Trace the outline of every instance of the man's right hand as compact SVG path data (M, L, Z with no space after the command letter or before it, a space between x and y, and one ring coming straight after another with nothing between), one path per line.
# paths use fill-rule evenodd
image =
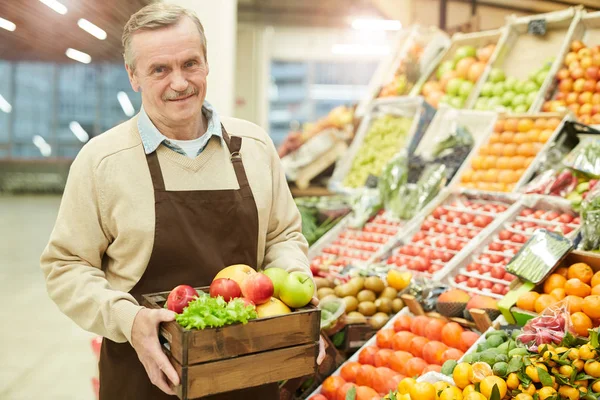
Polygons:
M175 393L171 386L175 386L179 385L179 378L175 370L162 350L158 337L159 323L173 321L175 318L175 313L165 309L151 309L143 308L137 313L132 327L131 340L133 346L149 377L151 382L165 393L173 395Z

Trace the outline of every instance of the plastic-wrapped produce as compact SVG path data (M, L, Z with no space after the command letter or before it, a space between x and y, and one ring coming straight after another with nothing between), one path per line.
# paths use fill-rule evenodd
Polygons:
M600 185L596 185L588 194L585 200L583 201L581 209L582 225L581 231L582 237L581 245L584 251L596 251L600 250Z

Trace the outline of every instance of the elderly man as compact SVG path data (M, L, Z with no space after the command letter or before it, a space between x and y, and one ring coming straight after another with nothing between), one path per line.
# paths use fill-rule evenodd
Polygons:
M207 286L219 270L231 264L246 264L258 269L276 266L310 273L306 256L307 244L301 233L301 218L291 196L273 144L265 132L252 123L219 115L205 99L209 67L206 55L206 40L201 23L193 13L178 6L156 3L139 10L125 25L123 36L125 66L133 89L141 92L143 108L137 116L90 141L81 151L72 165L54 230L41 259L49 294L63 312L83 328L104 336L100 359L100 398L104 400L172 398L173 386L179 384L179 378L161 349L157 335L159 323L174 320L174 313L167 310L149 310L139 305L142 294L168 290L179 284ZM218 396L229 399L278 399L277 385L268 385Z

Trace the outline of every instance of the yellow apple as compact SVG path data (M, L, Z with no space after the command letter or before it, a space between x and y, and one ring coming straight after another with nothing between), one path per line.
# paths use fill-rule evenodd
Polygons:
M243 282L247 277L256 273L256 271L247 265L242 264L238 264L227 267L223 269L214 277L213 281L217 279L224 278L233 279L241 288Z
M289 307L281 301L271 296L270 300L265 303L256 306L256 310L259 318L269 317L292 313Z

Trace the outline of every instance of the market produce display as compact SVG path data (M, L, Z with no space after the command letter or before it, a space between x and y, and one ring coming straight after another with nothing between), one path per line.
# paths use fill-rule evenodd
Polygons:
M432 106L437 108L439 104L446 104L455 108L463 108L467 99L473 90L477 82L483 73L496 47L493 43L478 49L470 45L460 46L452 56L452 58L441 63L432 79L424 84L421 93Z
M570 43L569 51L564 60L564 65L558 72L556 76L558 90L554 95L553 100L546 101L543 106L542 111L558 111L567 108L575 114L580 122L587 124L600 124L600 45L588 47L578 39Z
M391 81L383 85L377 97L390 97L407 95L412 89L414 85L420 77L419 63L425 47L418 43L414 43L409 50L406 56L406 58L401 60L397 68Z
M219 327L236 323L246 323L252 319L285 314L292 312L290 308L300 308L306 306L311 300L315 290L313 280L306 274L299 272L288 272L280 268L270 268L262 272L257 272L249 266L240 264L227 267L222 270L216 275L207 292L197 291L189 285L179 285L171 291L165 304L165 308L177 312L176 321L186 329L201 329Z
M364 186L370 174L371 175L378 177L389 160L401 149L405 147L409 139L408 135L412 124L412 118L404 117L398 117L391 115L384 115L373 120L360 147L353 160L349 171L343 181L343 186L351 188L358 188Z
M471 159L471 167L461 173L461 183L463 187L502 192L510 192L515 190L516 186L546 142L551 138L562 121L558 118L533 118L525 116L514 118L499 119L494 128L494 132L485 144L480 147L477 155Z
M488 296L476 295L472 295L460 289L450 289L441 294L437 299L436 308L439 313L444 316L449 318L454 317L465 318L468 320L474 320L470 312L473 309L483 310L487 313L491 320L495 320L500 314L496 300Z
M394 249L393 254L387 259L386 263L395 265L399 269L407 269L424 273L433 274L439 271L474 238L493 221L497 214L507 210L508 205L504 203L475 199L459 198L436 208L425 220L421 225L420 230L412 238L409 243Z
M507 111L511 111L515 113L523 113L528 112L535 101L542 86L552 66L552 60L544 63L542 67L535 71L525 80L520 80L515 77L506 77L504 71L498 68L493 68L490 72L488 79L482 86L479 98L476 100L475 109L480 110Z
M358 399L378 399L397 389L401 381L407 376L411 377L421 375L430 371L441 371L442 365L448 360L459 360L463 355L479 338L479 334L465 329L455 322L447 322L443 320L424 316L414 317L406 314L397 316L394 321L378 332L374 338L340 368L337 373L327 378L321 386L320 394L310 397L310 399L317 399L321 396L328 400L346 399L348 392L352 391Z
M404 306L404 302L398 297L399 291L409 286L411 276L405 276L393 277L387 281L376 276L364 277L353 277L347 282L335 285L332 280L324 278L316 278L318 290L317 295L321 302L327 302L333 299L340 299L344 302L346 315L345 324L363 324L367 323L376 330L382 328L388 321L391 315L398 313Z
M351 210L344 198L340 196L324 196L322 197L296 198L295 201L301 214L302 222L302 232L308 242L309 246L316 242L339 222Z

